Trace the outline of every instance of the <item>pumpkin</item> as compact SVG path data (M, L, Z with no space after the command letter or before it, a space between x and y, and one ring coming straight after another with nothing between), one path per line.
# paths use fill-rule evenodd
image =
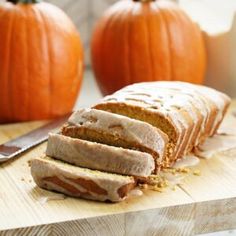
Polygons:
M124 0L118 2L109 8L102 17L96 26L93 35L91 43L91 51L92 63L96 79L101 90L104 95L109 94L129 84L137 82L163 80L177 80L190 82L199 84L203 83L206 66L206 56L204 42L201 31L197 24L193 23L189 17L174 3L166 0Z
M74 25L62 10L53 5L36 0L12 0L0 4L0 123L44 119L51 119L69 113L72 109L76 100L81 83L83 71L83 53L79 35Z

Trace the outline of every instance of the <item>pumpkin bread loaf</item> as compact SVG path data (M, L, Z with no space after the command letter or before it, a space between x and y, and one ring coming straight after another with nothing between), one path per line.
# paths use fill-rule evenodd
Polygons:
M46 151L46 155L66 162L78 166L98 170L126 175L130 175L145 178L151 175L155 168L155 165L153 157L150 154L138 151L126 149L118 147L114 147L94 142L78 139L71 138L63 135L55 134L50 134L49 137Z
M167 166L174 162L177 159L188 153L196 146L203 142L208 136L212 136L221 122L230 102L229 97L213 89L207 87L195 85L183 82L157 82L141 83L128 86L105 98L98 104L94 106L95 109L99 109L126 116L146 122L160 129L169 136L169 142L168 146L172 146L173 153L165 158L165 163Z
M168 142L168 136L158 129L147 123L133 119L123 116L104 111L93 109L81 109L73 114L69 119L67 124L62 129L62 134L73 138L77 138L109 145L114 146L137 150L142 152L146 152L152 155L155 160L156 167L156 171L161 164L163 159L166 155L166 146Z
M36 184L40 187L49 190L60 192L70 196L84 198L93 200L104 201L119 202L126 198L129 192L136 186L136 182L133 177L114 174L93 170L82 168L67 164L61 161L55 160L48 157L42 158L36 158L31 161L31 173Z

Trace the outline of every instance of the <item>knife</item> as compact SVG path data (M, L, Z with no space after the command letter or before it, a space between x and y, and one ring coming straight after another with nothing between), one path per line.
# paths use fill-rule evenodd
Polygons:
M53 131L63 125L68 119L71 114L68 114L64 116L50 122L44 125L25 134L7 142L1 145L0 146L0 163L6 162L7 161L13 158L31 148L47 140L48 138L48 133Z

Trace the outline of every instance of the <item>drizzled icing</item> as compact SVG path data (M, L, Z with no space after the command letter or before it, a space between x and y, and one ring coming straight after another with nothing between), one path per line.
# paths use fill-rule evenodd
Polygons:
M188 155L184 157L181 159L177 160L175 164L174 163L173 168L181 168L190 167L198 165L200 161L198 157L193 154L189 155Z
M62 200L66 199L66 196L64 194L54 193L48 192L46 196L43 196L38 199L38 201L42 204L44 204L50 201L55 201Z
M235 135L236 135L236 116L233 115L233 113L228 115L227 115L222 123L219 128L217 132L218 134Z
M138 197L143 195L143 192L138 188L134 188L136 189L131 190L128 195L130 197Z
M212 136L214 137L209 138L201 145L195 150L196 155L200 156L200 157L208 159L220 153L224 153L229 152L233 153L234 156L236 156L236 130L235 126L236 122L236 118L229 114L219 128L218 133L219 134Z
M208 159L211 158L217 154L223 152L234 149L236 150L236 136L234 135L216 135L212 137L207 139L204 143L205 144L200 145L200 146L195 152L197 156ZM235 151L235 155L236 157L236 153Z

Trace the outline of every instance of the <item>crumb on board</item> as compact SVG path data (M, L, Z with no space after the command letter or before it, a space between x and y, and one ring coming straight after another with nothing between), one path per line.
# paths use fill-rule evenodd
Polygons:
M162 192L166 189L165 188L169 187L171 190L176 191L176 185L173 185L172 181L169 182L168 179L167 175L164 174L163 173L167 173L175 175L178 177L184 176L184 175L188 176L188 174L192 174L196 176L200 176L201 174L200 170L196 169L197 170L192 170L194 169L185 167L183 168L175 168L169 167L162 169L162 173L162 174L154 175L149 176L146 183L140 183L139 186L142 189L147 189L159 192L161 193ZM180 180L184 182L185 179L182 179Z
M150 189L158 192L163 192L163 188L159 187L158 186L158 185L154 186Z
M139 187L142 189L148 189L159 192L163 192L164 189L169 186L169 182L168 181L165 177L158 175L153 175L149 176L149 177L147 181L147 183L141 184L139 184Z
M29 167L31 167L31 160L28 160L27 162Z
M200 170L194 170L193 173L193 175L198 176L202 175L201 174Z
M161 170L165 173L170 173L175 174L177 170L176 168L172 168L171 167Z
M25 181L25 180L22 176L21 181Z
M183 174L187 173L186 174L190 172L190 169L188 168L179 168L175 170L179 173L185 173Z
M148 189L148 184L139 184L139 187L142 189Z
M185 168L187 167L183 168L166 168L161 171L165 173L170 173L174 175L179 174L177 173L188 174L190 172L190 168Z

